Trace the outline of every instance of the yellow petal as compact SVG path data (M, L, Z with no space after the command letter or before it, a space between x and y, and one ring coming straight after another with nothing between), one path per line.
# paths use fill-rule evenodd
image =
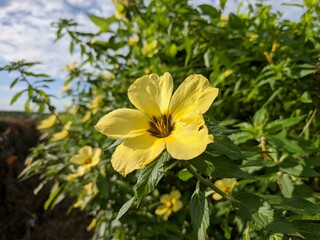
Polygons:
M81 155L75 155L71 157L69 161L74 164L81 165L83 165L87 159L87 158Z
M220 194L216 193L215 192L212 196L213 199L217 201L221 200L223 198Z
M86 146L82 147L79 151L79 155L80 155L85 158L88 158L92 156L92 151L93 151L91 146Z
M208 130L206 126L202 114L193 113L186 116L178 121L180 122L175 123L174 129L170 135L165 139L167 149L169 153L173 158L181 160L187 160L192 159L198 156L206 150L207 144L213 142L213 136L208 134Z
M64 129L63 130L57 133L53 134L52 139L51 137L51 141L57 141L62 140L68 137L68 131Z
M87 231L91 231L92 229L96 227L97 221L97 219L95 218L93 218L89 225L88 225L86 229Z
M186 114L193 112L203 113L207 111L215 98L217 97L218 93L218 89L211 86L211 85L207 78L199 74L195 74L197 75L192 75L187 78L178 88L175 92L171 100L170 105L170 113L172 113L174 119L178 120Z
M166 215L169 209L164 205L160 205L156 210L155 213L156 215L161 216Z
M138 79L129 87L128 92L128 96L133 105L142 112L143 112L150 117L155 116L157 117L167 113L168 108L173 89L173 81L171 76L169 73L165 73L160 77L155 74L147 75L143 77Z
M179 199L181 196L181 194L179 190L172 190L170 193L170 197L173 199Z
M148 133L147 133L140 136L133 138L127 140L118 146L112 156L112 160L111 160L113 168L121 174L125 176L136 169L140 169L144 167L151 162L164 150L165 146L164 140L153 137Z
M98 164L100 160L100 156L102 151L100 148L94 148L93 151L91 159L93 159L90 161L92 161L91 165L93 166Z
M52 115L50 116L46 119L42 120L38 126L37 127L38 131L39 130L50 128L55 124L57 116L56 118L56 115Z
M111 112L101 118L95 126L96 129L103 134L104 134L110 138L117 139L121 138L122 139L130 138L135 137L147 132L149 128L149 118L144 114L137 110L124 108L122 109L118 109Z
M183 206L183 205L182 201L178 200L174 203L176 204L173 204L172 210L175 212L179 211Z
M161 196L160 201L162 203L166 204L166 203L171 201L171 198L169 194L165 194Z

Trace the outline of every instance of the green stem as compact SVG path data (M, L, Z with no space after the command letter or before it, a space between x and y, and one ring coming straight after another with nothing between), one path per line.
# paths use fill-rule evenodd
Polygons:
M207 186L213 190L217 193L220 194L223 198L231 200L232 198L232 197L224 192L219 188L216 186L210 181L201 176L194 168L192 165L191 165L186 161L181 161L188 171L202 183Z

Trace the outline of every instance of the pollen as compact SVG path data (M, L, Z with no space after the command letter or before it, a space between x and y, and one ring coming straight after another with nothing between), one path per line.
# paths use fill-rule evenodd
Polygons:
M159 117L157 117L153 116L151 121L149 123L150 128L148 130L149 133L154 136L158 138L164 138L170 135L170 134L174 129L174 124L172 121L172 116L170 115L163 115Z

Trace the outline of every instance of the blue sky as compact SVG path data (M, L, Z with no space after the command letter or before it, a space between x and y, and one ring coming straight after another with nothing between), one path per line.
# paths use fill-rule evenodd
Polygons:
M62 110L64 105L67 103L66 99L61 99L60 92L64 80L66 76L63 70L67 64L77 60L80 56L76 53L73 57L69 53L69 43L67 39L60 41L54 43L55 35L55 30L49 25L61 18L72 18L82 25L82 30L95 32L96 28L88 19L86 15L88 13L106 17L111 16L115 10L111 0L0 0L0 66L6 65L9 62L24 59L28 61L42 61L41 65L38 66L33 70L46 73L57 81L51 86L50 92L60 97L60 100L54 100L54 104L58 110ZM23 86L18 86L13 89L8 88L15 76L0 72L0 110L23 110L25 97L10 107L10 101L13 95L20 90ZM275 9L283 12L285 18L296 19L301 15L301 9L294 7L283 6L280 4L284 2L291 3L301 3L302 0L267 0L263 2L273 5ZM218 6L219 0L190 0L192 5L196 5L205 3ZM237 4L241 0L229 0L227 11L234 11ZM255 2L255 0L249 0L246 2Z

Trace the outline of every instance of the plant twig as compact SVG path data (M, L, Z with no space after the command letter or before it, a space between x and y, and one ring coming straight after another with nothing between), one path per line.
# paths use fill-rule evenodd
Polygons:
M209 187L217 193L221 195L223 198L228 199L232 199L232 197L224 192L219 188L216 186L210 181L201 176L194 168L194 167L190 165L187 161L182 161L183 164L190 173L200 181L200 182Z
M316 108L313 113L306 125L303 129L301 133L299 134L300 138L310 126L317 113L317 108Z

